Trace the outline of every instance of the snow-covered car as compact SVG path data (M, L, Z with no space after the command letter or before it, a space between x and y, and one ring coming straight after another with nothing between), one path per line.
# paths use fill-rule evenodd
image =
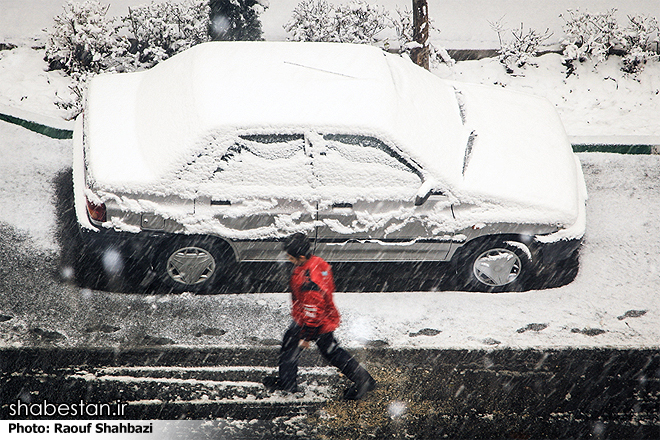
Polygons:
M83 114L78 118L74 138L74 185L76 213L86 247L119 255L122 262L143 263L175 291L209 290L237 262L285 261L280 242L295 231L307 232L314 244L314 252L330 262L378 262L451 261L463 288L491 291L520 290L543 268L570 258L578 251L585 229L586 189L579 160L572 150L556 110L545 99L498 88L445 81L403 58L370 46L326 43L258 42L215 42L198 45L161 63L148 71L98 76L91 81Z

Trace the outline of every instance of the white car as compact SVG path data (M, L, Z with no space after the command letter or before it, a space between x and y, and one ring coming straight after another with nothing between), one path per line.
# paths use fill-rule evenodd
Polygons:
M575 256L585 231L586 189L579 161L572 149L555 108L542 98L497 88L445 81L403 58L370 46L326 43L261 42L215 42L198 45L144 72L101 75L91 81L83 114L78 119L74 136L74 175L75 209L87 249L116 252L126 264L144 264L174 291L210 290L236 262L284 261L281 240L295 232L307 232L314 244L314 253L331 262L452 261L462 288L492 291L524 289L539 269Z

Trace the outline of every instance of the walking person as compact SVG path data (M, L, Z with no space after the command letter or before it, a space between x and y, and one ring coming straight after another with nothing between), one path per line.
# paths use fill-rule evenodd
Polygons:
M376 387L376 381L350 354L340 347L333 333L339 325L340 315L333 301L334 282L330 265L321 258L312 254L310 241L305 234L297 233L285 240L284 248L289 259L294 265L290 280L292 307L291 313L293 321L284 335L278 361L279 369L279 377L267 377L263 384L270 390L281 390L294 393L298 390L297 384L298 362L301 352L315 342L323 357L354 383L343 393L346 400L359 400Z

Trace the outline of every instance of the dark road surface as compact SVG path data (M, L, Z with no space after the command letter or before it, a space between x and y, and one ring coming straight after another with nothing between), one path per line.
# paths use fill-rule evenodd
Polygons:
M123 416L100 417L91 415L88 419L142 420L153 419L215 420L209 438L352 438L491 438L536 439L543 438L660 439L660 350L612 350L604 349L543 351L529 350L413 350L367 349L353 352L379 380L379 388L359 403L341 401L340 396L348 382L333 369L325 365L315 350L304 353L301 365L302 392L293 396L269 395L260 384L263 377L274 372L277 349L198 349L169 347L125 350L31 348L0 351L2 419L49 419L43 416L17 417L11 411L10 404L18 402L39 403L123 403Z

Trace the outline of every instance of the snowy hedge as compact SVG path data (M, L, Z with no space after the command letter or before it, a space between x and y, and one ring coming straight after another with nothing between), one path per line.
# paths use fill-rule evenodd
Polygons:
M400 53L407 53L416 44L413 39L413 21L412 12L406 8L402 10L397 7L395 16L387 11L384 7L361 0L352 0L345 4L336 5L324 0L303 0L295 7L291 19L284 25L284 29L291 35L290 39L294 41L327 42L334 42L379 45L384 49L389 49L393 46L385 32L389 29L396 38ZM438 62L454 63L445 50L430 44L431 61ZM431 25L432 32L438 30Z
M209 30L210 20L210 11L208 0L182 0L178 3L170 2L156 3L130 8L128 16L123 18L123 22L128 29L131 36L131 48L130 52L136 55L135 61L138 66L155 64L197 44L210 40Z
M647 62L658 59L660 50L660 31L656 17L637 15L627 15L628 21L626 26L620 25L615 17L616 9L612 9L602 13L581 12L578 8L561 15L565 21L563 28L565 35L562 46L567 75L571 75L580 63L590 59L598 64L612 55L621 56L621 70L632 74L639 73ZM543 35L532 29L523 33L523 26L511 32L513 39L508 41L503 40L502 35L504 29L501 22L491 23L491 27L497 32L500 42L500 60L509 73L518 72L527 65L534 65L532 60L545 40L552 36L546 31Z
M54 18L54 25L48 36L46 44L46 59L49 63L51 69L64 69L68 74L87 72L97 73L106 70L108 59L123 55L129 47L128 40L119 34L123 24L121 20L106 17L109 5L103 5L95 0L87 0L81 3L69 0L64 6L64 12Z
M107 17L108 6L96 0L75 1L69 0L64 6L64 12L54 18L54 24L49 33L46 45L46 58L52 69L63 69L68 73L97 73L107 71L127 71L150 67L159 62L194 45L211 40L261 40L261 25L258 18L267 6L266 0L169 0L128 8L128 15L117 18Z
M642 70L647 61L658 59L658 48L660 32L656 18L648 16L634 15L629 15L627 26L621 26L617 21L615 15L616 9L612 9L603 13L594 14L577 10L570 10L563 17L565 21L564 30L566 37L564 44L564 55L570 69L575 61L582 62L589 58L600 62L615 54L622 56L622 70L631 73L636 73Z
M88 77L99 73L133 71L151 67L159 62L195 45L209 40L249 40L261 39L261 26L259 18L268 5L266 0L172 0L129 8L126 16L115 18L107 16L109 7L96 0L68 1L64 6L63 13L55 17L53 27L49 30L45 48L45 58L51 70L62 69L74 79L73 91L78 98L73 102L58 102L59 106L72 110L72 117L80 110L82 97Z

